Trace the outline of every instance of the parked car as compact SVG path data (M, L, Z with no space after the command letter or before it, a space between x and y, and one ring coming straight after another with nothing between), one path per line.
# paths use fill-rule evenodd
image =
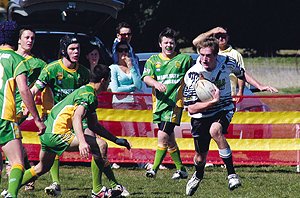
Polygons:
M80 41L84 49L85 45L91 44L98 45L101 50L101 54L105 64L111 64L111 54L104 45L100 38L97 35L101 29L101 25L111 17L116 18L119 10L121 10L124 6L123 2L115 0L70 0L72 1L64 0L10 0L8 7L8 18L16 21L21 26L28 26L36 30L36 42L33 49L33 53L47 62L57 59L59 47L59 39L66 34L76 34Z

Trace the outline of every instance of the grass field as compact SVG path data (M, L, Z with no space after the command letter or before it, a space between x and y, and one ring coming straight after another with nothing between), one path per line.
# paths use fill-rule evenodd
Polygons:
M226 170L217 165L213 167L207 167L205 177L196 193L193 197L211 197L226 198L230 197L235 198L250 198L267 197L277 198L299 197L299 174L296 173L296 168L288 166L269 166L265 167L259 166L241 166L237 167L237 172L240 176L242 180L242 187L230 192L227 187ZM166 198L181 197L185 197L185 188L187 180L171 180L171 176L176 169L160 170L156 178L154 179L144 177L145 170L132 167L127 167L114 170L116 176L121 184L123 184L131 194L131 197L145 197L149 198L156 197ZM86 198L90 196L92 190L90 168L88 166L69 166L65 165L60 167L62 188L63 192L62 197L65 198L70 197ZM51 182L49 175L47 174L39 178L36 184L36 188L34 192L24 192L23 187L20 191L19 198L39 198L46 197L43 190L45 186L49 185ZM194 170L194 167L188 167L190 178ZM4 177L1 190L7 185L7 181ZM104 177L103 184L109 185L104 175Z
M266 85L270 85L275 87L279 89L281 93L299 93L300 85L299 75L300 73L300 58L296 57L283 58L279 57L272 58L246 58L244 59L246 71L247 71L256 79L260 82Z

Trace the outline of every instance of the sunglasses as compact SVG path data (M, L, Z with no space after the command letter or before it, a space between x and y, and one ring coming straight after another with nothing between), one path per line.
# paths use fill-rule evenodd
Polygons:
M131 33L120 33L121 36L131 36L133 34Z
M122 53L123 52L128 53L129 51L129 49L127 48L119 48L118 47L117 52Z
M215 38L217 39L221 38L225 39L227 36L227 34L215 34Z

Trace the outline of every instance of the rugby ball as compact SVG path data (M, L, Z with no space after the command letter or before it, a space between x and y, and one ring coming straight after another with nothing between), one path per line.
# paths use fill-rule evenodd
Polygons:
M216 90L214 84L207 80L201 79L199 79L195 84L194 88L198 97L201 100L199 101L205 102L209 101L213 99L213 96Z

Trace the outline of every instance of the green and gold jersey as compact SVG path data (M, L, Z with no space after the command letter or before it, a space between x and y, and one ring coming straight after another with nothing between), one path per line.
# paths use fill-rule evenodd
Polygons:
M24 58L12 50L7 48L3 48L1 49L0 50L0 103L1 119L3 119L15 122L16 120L16 100L15 102L16 87L17 87L15 78L19 75L23 73L25 73L25 74L30 70L29 66Z
M73 129L72 125L72 121L75 110L80 105L84 106L87 111L86 115L90 114L95 112L98 104L97 96L92 85L88 84L81 87L69 95L65 97L62 101L56 104L51 110L45 123L46 127L46 133L61 134L65 134L69 132L69 131Z
M29 65L30 69L27 74L28 83L28 87L31 87L38 78L39 75L42 69L46 66L46 62L45 62L42 60L33 56L27 56L25 59ZM19 91L17 88L16 93L16 103L17 113L21 112L22 108L22 99L20 93L19 95Z
M185 54L179 54L171 59L167 59L162 56L162 54L156 54L158 55L153 55L147 60L142 77L149 76L151 77L160 83L164 84L167 88L166 92L160 92L153 88L152 94L153 100L153 112L159 112L163 111L169 107L173 107L177 106L178 107L183 108L183 93L184 83L183 78L188 69L191 67L192 60L190 56Z
M89 70L83 66L78 64L76 66L73 70L66 67L63 63L61 59L58 60L53 62L47 65L41 72L35 85L41 92L47 85L51 89L53 96L54 100L54 104L56 104L76 89L89 82Z

